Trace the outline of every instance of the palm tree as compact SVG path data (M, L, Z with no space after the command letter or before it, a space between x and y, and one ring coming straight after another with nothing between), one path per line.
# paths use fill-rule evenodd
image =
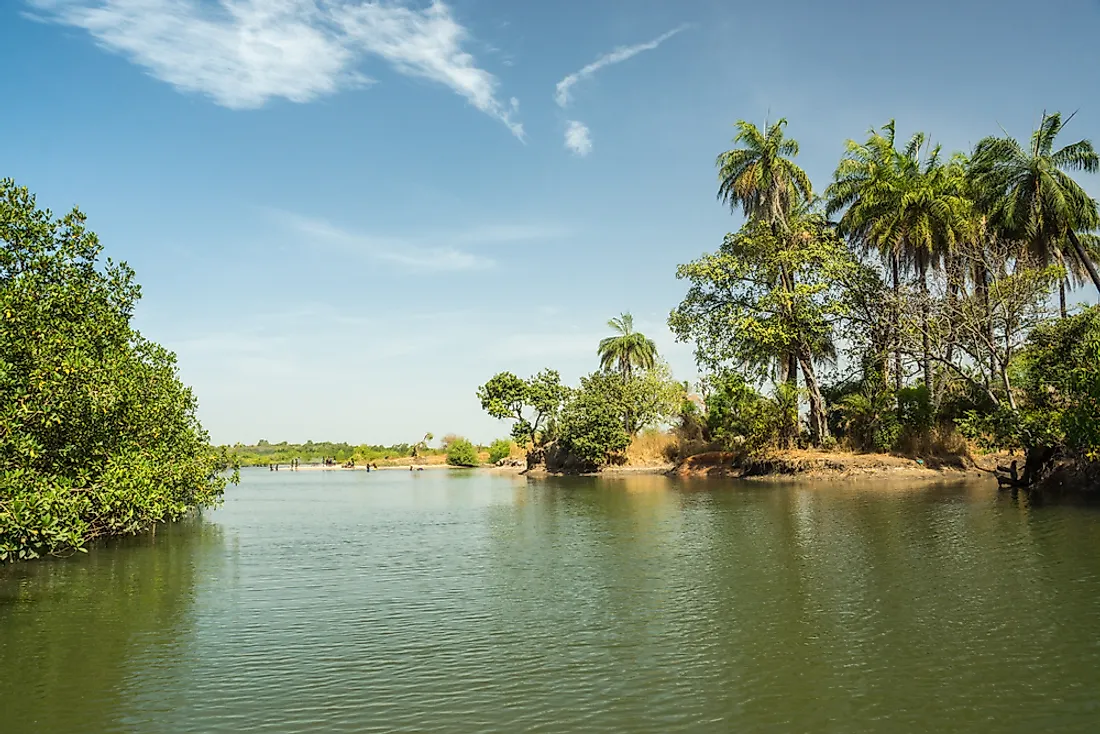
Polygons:
M810 178L792 159L798 155L799 146L796 140L785 137L784 132L787 120L782 118L772 125L766 123L763 131L752 123L742 120L736 123L737 133L733 142L738 146L719 155L715 161L719 171L718 199L732 209L740 207L747 218L766 223L777 237L788 232L788 218L793 208L810 203L814 197ZM798 371L798 357L793 353L780 358L779 380L797 383ZM787 287L793 289L794 285L789 276L783 276Z
M634 331L632 314L627 312L608 321L608 326L614 330L617 334L602 339L598 346L601 368L607 370L615 368L626 378L630 378L635 367L642 369L651 369L656 365L657 351L655 343L639 332Z
M812 186L808 174L791 160L799 154L798 141L785 137L783 130L787 123L784 117L762 131L752 123L741 120L736 123L738 132L733 142L740 146L720 154L716 161L719 172L719 184L718 199L733 209L740 206L746 217L764 221L776 229L785 229L787 215L793 204L799 202L808 203L813 199Z
M834 181L827 188L825 194L827 217L845 209L837 227L841 234L851 238L862 247L864 253L875 249L888 262L896 304L900 298L901 276L901 261L898 253L877 235L874 229L894 179L898 174L895 121L891 119L880 131L872 128L866 143L861 144L851 140L847 141L846 152L834 174ZM903 384L902 359L900 349L894 348L894 373L895 389L900 390ZM894 341L899 327L898 314L893 319Z
M940 268L944 258L970 230L970 203L963 191L964 171L961 160L954 159L946 164L941 162L939 146L929 147L924 133L916 133L901 152L894 145L894 126L892 121L885 128L886 136L874 131L866 146L850 143L848 153L838 169L835 183L830 189L828 210L835 211L848 206L840 225L842 230L852 235L868 249L876 248L890 261L897 290L900 269L907 266L916 271L924 302L922 306L922 363L925 381L929 389L933 388L928 327L928 270Z
M983 196L980 202L996 225L1009 237L1020 240L1039 262L1064 264L1070 274L1085 270L1100 293L1100 273L1079 233L1096 229L1100 224L1096 201L1088 196L1069 173L1074 172L1094 173L1100 170L1100 160L1090 140L1081 140L1054 151L1055 139L1073 116L1063 121L1060 113L1044 113L1040 125L1033 133L1028 147L1011 137L987 137L977 144L973 158L973 173Z

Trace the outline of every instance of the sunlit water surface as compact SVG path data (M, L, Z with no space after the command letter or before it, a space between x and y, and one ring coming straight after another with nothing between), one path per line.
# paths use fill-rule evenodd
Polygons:
M83 732L598 732L1100 732L1100 510L1094 507L1029 503L998 492L987 483L914 488L865 485L779 486L725 482L680 483L661 477L537 481L477 472L246 472L220 509L146 537L109 544L82 556L0 568L0 732L49 734Z

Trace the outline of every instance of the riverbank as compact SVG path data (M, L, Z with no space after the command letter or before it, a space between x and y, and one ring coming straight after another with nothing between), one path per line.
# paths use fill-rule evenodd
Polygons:
M994 466L1009 459L1004 455L990 455L978 457L915 458L889 454L866 454L843 451L795 449L775 452L766 457L746 462L736 454L727 452L708 452L689 457L679 463L650 461L609 467L584 476L600 476L665 475L686 478L726 478L768 481L780 479L803 480L903 479L909 481L932 481L991 478ZM394 471L463 469L445 464L445 456L429 456L418 459L406 458L379 464L376 471ZM561 472L551 472L541 465L528 470L521 464L500 466L484 465L477 468L496 474L521 475L536 478L566 475ZM351 467L315 465L302 465L296 471L366 471L364 464ZM282 471L291 470L283 465Z
M970 457L959 456L944 458L914 458L890 454L860 453L801 449L774 452L763 458L745 461L735 454L723 452L711 452L689 457L675 468L673 473L682 477L727 477L749 479L771 479L789 477L824 479L846 479L876 477L911 479L957 479L989 476L996 457L985 457L985 462L991 462L989 468L978 464Z
M762 459L746 461L736 454L727 452L708 452L689 457L677 464L655 462L639 465L610 466L592 475L615 476L647 474L675 476L685 478L730 478L752 480L800 479L829 480L876 479L928 480L932 481L991 478L994 466L1006 458L1002 454L979 457L914 458L890 454L863 454L855 452L796 449L775 452ZM534 477L561 476L556 472L551 472L540 466L524 472L518 466L512 472Z

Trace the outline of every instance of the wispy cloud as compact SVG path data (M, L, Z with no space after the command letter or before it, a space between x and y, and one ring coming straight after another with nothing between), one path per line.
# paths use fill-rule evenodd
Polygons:
M604 67L625 61L642 52L655 49L664 42L688 28L689 24L684 24L667 32L648 42L630 46L619 47L601 56L578 71L568 75L556 84L555 100L560 107L566 107L570 101L570 89L579 82L591 76Z
M380 57L402 74L427 79L447 86L479 110L502 122L517 138L524 139L523 126L516 120L519 102L514 98L504 102L498 95L499 83L495 76L478 66L475 58L462 47L471 36L441 0L434 0L428 7L410 7L399 2L366 2L359 0L163 0L25 0L47 20L87 30L103 48L122 55L149 70L153 76L183 91L205 94L221 105L233 109L255 109L274 97L301 103L372 82L355 68L364 56Z
M583 157L587 156L592 150L592 142L589 129L584 123L577 121L568 121L565 136L565 147L576 155Z
M416 243L397 238L366 235L345 230L327 221L290 214L284 214L283 219L312 244L338 248L347 254L360 255L421 270L452 271L478 270L492 267L496 264L492 259L470 253L449 245L424 247Z
M494 267L496 263L492 258L467 251L464 247L502 244L551 239L561 236L567 230L554 226L528 225L486 225L455 232L435 233L400 237L359 233L345 229L326 220L277 211L274 215L278 221L304 237L312 244L338 249L348 254L362 256L419 270L452 271L470 271Z

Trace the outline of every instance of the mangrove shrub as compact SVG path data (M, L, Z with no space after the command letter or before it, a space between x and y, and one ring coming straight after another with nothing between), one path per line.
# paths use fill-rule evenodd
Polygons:
M216 503L224 488L225 453L212 449L196 416L196 398L178 379L175 355L132 329L131 318L141 291L126 263L100 262L101 246L78 209L59 219L37 208L34 196L7 178L0 182L0 393L0 563L78 548L97 537L140 532L159 522L178 519L194 507Z

